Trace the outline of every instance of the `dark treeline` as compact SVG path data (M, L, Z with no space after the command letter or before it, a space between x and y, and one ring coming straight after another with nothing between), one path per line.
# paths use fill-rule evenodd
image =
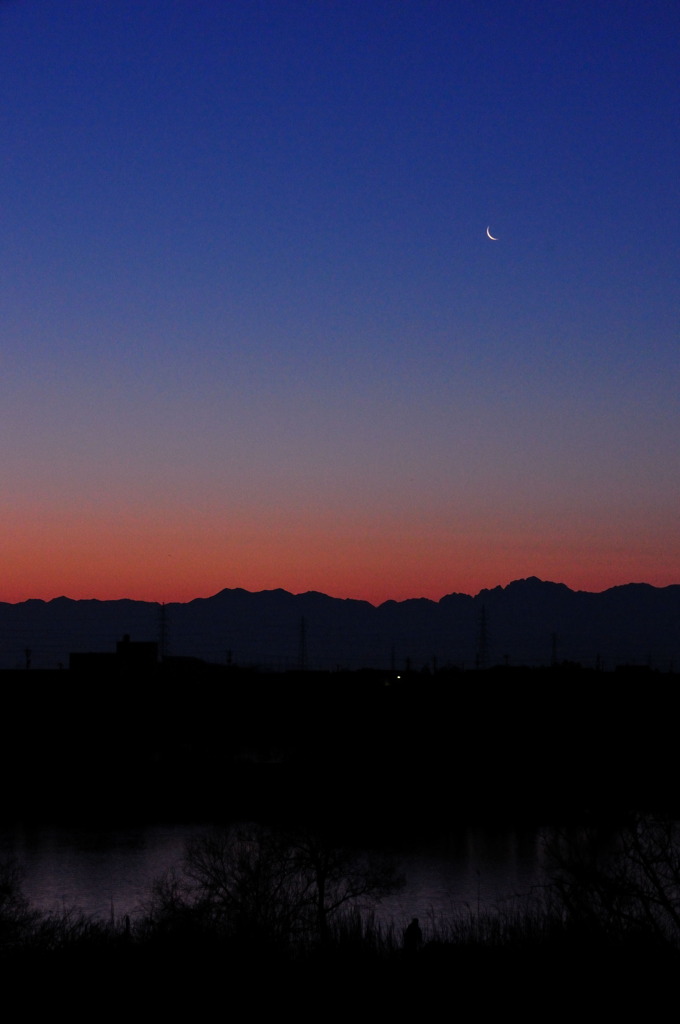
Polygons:
M665 816L631 815L614 829L571 827L553 831L548 841L546 882L532 895L497 909L463 910L446 920L416 921L408 928L379 924L370 907L401 884L391 860L341 844L324 829L279 829L250 825L216 829L188 841L183 859L151 885L146 902L135 919L92 919L72 908L50 913L35 912L23 895L19 865L0 862L0 971L6 1000L18 984L24 1009L41 993L53 1010L58 1000L72 1017L84 993L109 1009L120 999L122 1013L141 1012L141 998L154 1010L178 1009L180 999L195 1011L217 999L235 1008L245 999L249 1010L327 1011L345 1003L365 1007L369 997L376 1012L404 1012L403 998L416 997L419 1013L434 1011L443 998L461 1010L471 999L476 1010L500 1010L519 1000L523 1014L548 995L563 1007L573 998L582 1007L602 998L608 1011L641 995L650 1014L656 997L675 984L680 963L680 868L677 823Z
M529 820L537 823L610 816L633 809L677 810L678 792L674 717L669 712L679 677L634 668L606 674L565 665L548 669L495 668L482 671L313 673L309 672L268 674L181 660L146 672L0 672L4 726L3 777L14 780L5 793L4 820L26 819L209 818L280 821L329 821L374 832L437 830L443 822Z

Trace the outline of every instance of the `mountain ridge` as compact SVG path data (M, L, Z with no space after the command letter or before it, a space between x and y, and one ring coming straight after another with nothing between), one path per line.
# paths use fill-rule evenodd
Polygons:
M439 599L413 598L374 605L361 599L337 598L311 590L297 595L281 588L256 592L226 587L209 597L164 604L126 598L113 600L57 598L0 604L0 668L55 668L67 665L71 651L111 651L124 634L136 640L165 640L165 653L277 670L301 667L325 669L454 667L469 668L500 664L540 665L566 661L607 668L620 664L646 665L665 671L680 664L680 583L658 588L642 582L619 585L601 592L573 591L565 584L528 577L471 595L452 592Z

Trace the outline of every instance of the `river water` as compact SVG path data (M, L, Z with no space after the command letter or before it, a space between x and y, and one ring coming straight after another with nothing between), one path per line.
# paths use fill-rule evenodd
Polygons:
M133 918L141 913L153 880L181 861L186 840L209 830L210 825L197 823L193 825L153 825L107 831L70 828L14 828L0 830L0 859L15 857L24 869L24 891L36 909L59 912L73 907L96 917L120 920L126 913ZM531 894L543 879L543 836L539 830L493 830L467 827L425 844L416 841L393 852L407 884L401 892L383 901L376 914L382 922L400 927L416 915L426 929L457 916L502 906L510 900Z

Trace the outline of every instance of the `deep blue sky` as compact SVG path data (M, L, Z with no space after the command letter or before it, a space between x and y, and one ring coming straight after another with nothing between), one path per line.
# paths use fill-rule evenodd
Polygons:
M0 4L0 280L4 487L2 558L8 569L0 598L126 596L172 601L211 593L224 586L320 591L375 600L479 589L531 574L594 590L632 579L680 583L678 376L678 143L680 6L662 2L240 2L207 0L11 0Z

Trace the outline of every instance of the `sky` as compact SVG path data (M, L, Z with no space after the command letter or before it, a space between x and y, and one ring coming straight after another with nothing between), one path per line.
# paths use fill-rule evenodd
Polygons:
M377 602L469 593L533 575L593 592L630 582L680 584L679 249L680 5L660 0L193 0L0 0L0 381L1 405L0 601L55 597L184 601L234 587L310 591Z

